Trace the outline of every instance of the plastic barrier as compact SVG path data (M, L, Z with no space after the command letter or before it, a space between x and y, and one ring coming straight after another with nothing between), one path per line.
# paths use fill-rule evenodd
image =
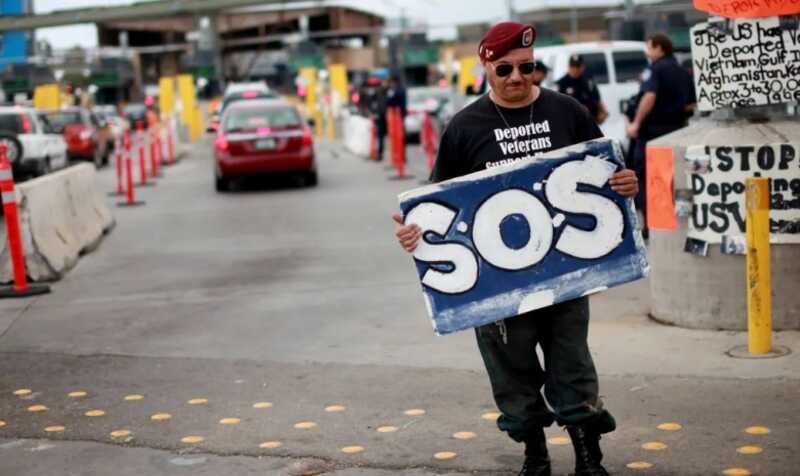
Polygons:
M25 248L25 263L28 276L35 281L58 279L77 263L79 255L94 248L100 241L104 233L113 226L114 221L104 197L100 192L96 183L96 171L93 165L84 163L23 183L17 187L19 221ZM11 283L12 277L8 254L3 248L0 252L0 283Z
M377 125L377 120L373 115L370 119L371 122L370 127L371 132L370 135L370 159L377 162L380 158L378 156L379 151L378 148Z
M430 113L426 112L421 131L421 138L423 149L426 154L429 172L432 172L435 163L438 146L436 138L436 133L433 126L433 122Z
M133 175L133 161L131 151L131 146L130 133L126 129L124 136L124 167L126 190L126 202L117 202L117 206L122 207L140 206L144 204L144 201L135 201L135 189Z
M41 285L30 285L27 281L27 276L22 239L20 231L16 192L10 163L7 158L7 148L6 144L0 144L0 192L2 198L5 220L9 261L10 266L13 277L13 286L9 288L0 288L0 298L8 298L32 296L49 292L49 287ZM0 253L0 263L2 260L2 253Z
M145 142L145 138L144 129L142 121L137 121L136 126L136 135L139 164L140 178L140 186L149 186L147 178L148 176L146 165Z
M405 171L405 143L403 119L399 108L388 108L387 116L392 118L391 121L390 134L393 138L392 143L392 162L398 174L392 178L401 179L406 178Z
M354 155L364 158L370 158L370 131L372 127L371 122L368 118L356 115L349 115L344 117L342 131L345 148Z
M109 194L112 196L121 196L125 194L124 185L124 159L123 142L121 137L117 136L114 142L115 168L116 176L115 174L116 184L115 191Z

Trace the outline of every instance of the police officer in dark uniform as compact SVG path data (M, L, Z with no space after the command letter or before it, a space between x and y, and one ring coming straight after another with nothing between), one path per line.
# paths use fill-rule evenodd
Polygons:
M586 66L582 56L578 54L570 55L568 71L565 75L556 82L557 90L561 93L571 96L588 109L591 117L595 119L598 124L602 124L608 116L607 110L601 100L600 94L596 84L586 73Z
M534 68L533 72L532 79L533 84L537 86L541 86L541 83L546 79L549 69L541 60L535 60L534 63Z
M688 71L679 65L673 54L673 43L666 34L657 33L650 36L646 43L647 55L651 62L650 66L643 74L643 81L640 91L641 96L635 115L627 128L627 133L635 142L632 160L634 168L640 181L640 191L636 198L637 207L644 213L646 224L646 146L648 141L682 128L687 124L687 119L694 107L696 102L693 82ZM647 235L646 227L642 234Z

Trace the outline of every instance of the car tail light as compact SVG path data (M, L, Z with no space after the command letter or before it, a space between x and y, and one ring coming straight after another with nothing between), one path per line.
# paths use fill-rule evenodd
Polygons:
M312 146L313 144L313 137L312 130L308 127L304 127L302 139L302 145L305 146Z
M229 144L227 140L224 136L224 135L221 134L216 138L215 143L215 149L219 152L227 152L229 147Z
M351 97L351 101L356 104L359 103L360 99L360 95L357 93L353 93Z
M25 114L21 114L20 116L22 124L22 129L23 133L27 134L32 132L32 127L31 123L28 118Z

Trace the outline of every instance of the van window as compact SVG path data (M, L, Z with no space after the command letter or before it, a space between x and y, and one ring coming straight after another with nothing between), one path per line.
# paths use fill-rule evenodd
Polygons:
M643 70L649 65L644 51L621 51L619 52L613 52L612 54L616 75L617 82L621 82L636 81L640 76Z
M606 58L604 53L591 53L589 54L582 54L586 68L586 72L597 84L607 84L609 80Z

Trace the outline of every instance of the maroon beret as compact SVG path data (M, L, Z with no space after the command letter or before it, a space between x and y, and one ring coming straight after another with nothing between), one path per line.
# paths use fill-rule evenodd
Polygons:
M493 61L505 55L513 49L531 47L536 39L536 30L532 25L513 22L502 22L493 26L484 36L479 45L478 53L482 61Z

